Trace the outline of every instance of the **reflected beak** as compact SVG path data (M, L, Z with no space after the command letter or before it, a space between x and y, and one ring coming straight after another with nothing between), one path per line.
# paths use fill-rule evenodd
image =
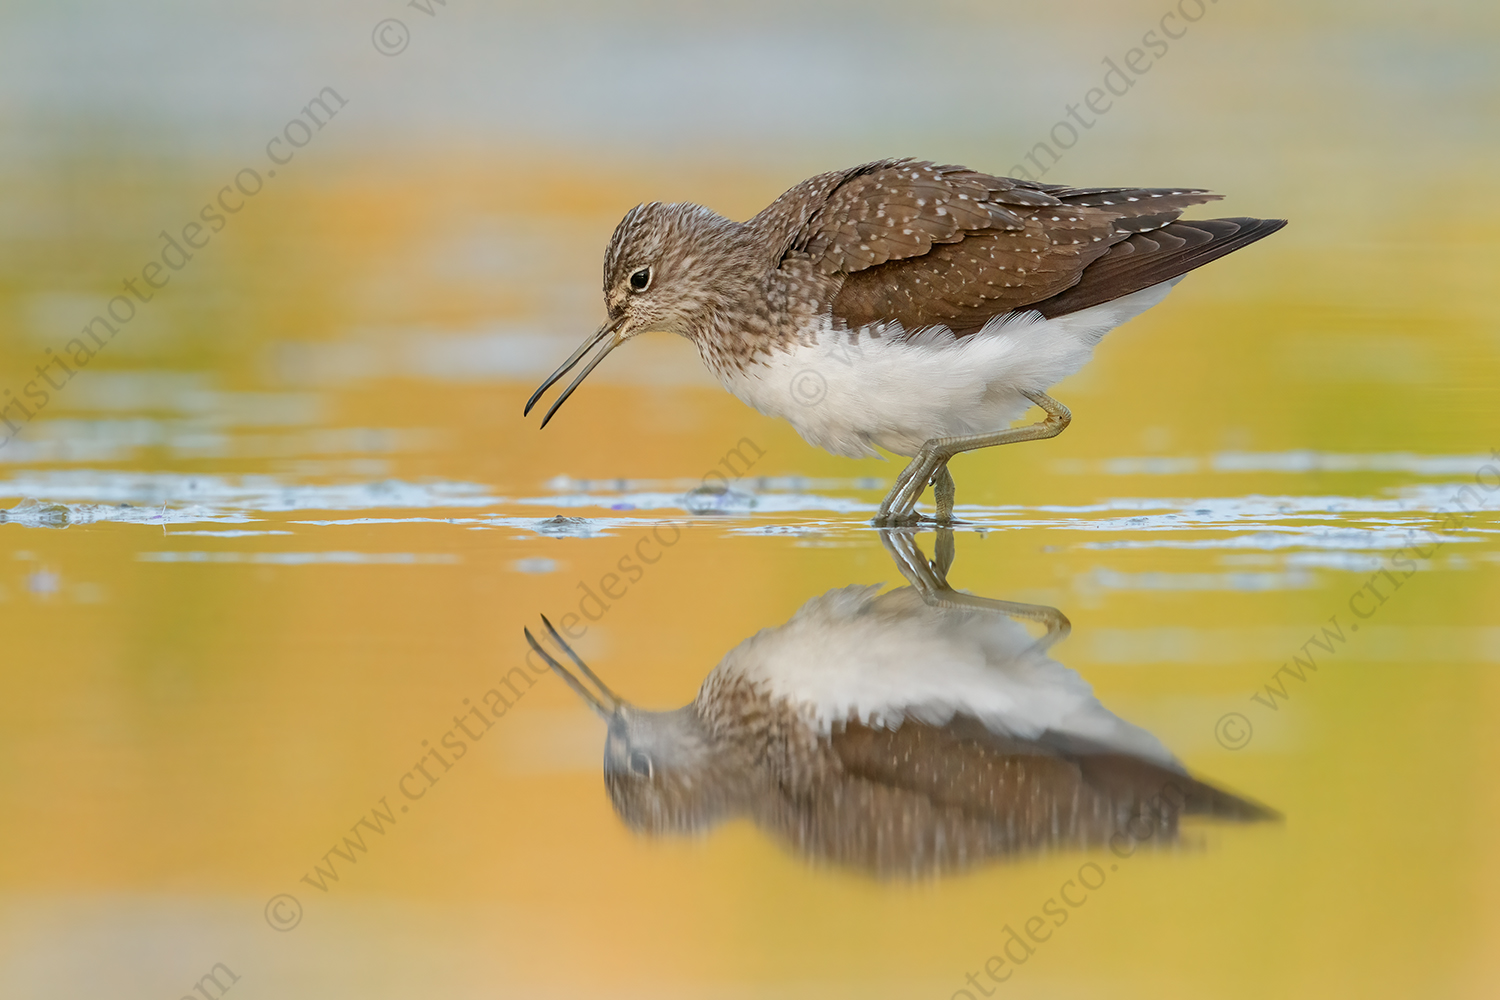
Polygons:
M528 629L523 629L527 642L571 688L602 717L609 721L625 703L614 694L581 659L562 638L544 614L542 620L556 645L565 653L598 690L598 694L585 687L582 682L559 663L541 646Z
M590 361L581 372L556 400L540 424L544 428L558 409L596 366L616 347L624 341L617 334L624 321L624 315L605 323L595 334L590 337L535 391L526 404L523 415L528 415L544 392L571 370L592 349L604 341L604 346Z

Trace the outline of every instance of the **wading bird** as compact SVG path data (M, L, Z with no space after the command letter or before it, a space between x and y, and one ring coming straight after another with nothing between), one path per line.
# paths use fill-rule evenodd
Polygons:
M876 446L912 459L880 505L875 524L912 523L921 492L933 484L939 523L951 521L955 490L947 462L964 451L1056 436L1069 424L1069 410L1045 391L1086 364L1103 334L1160 302L1185 273L1277 231L1286 221L1240 218L1181 221L1184 208L1221 197L1205 190L1182 188L1076 188L987 175L964 167L893 158L820 175L796 185L746 223L734 222L698 205L650 203L632 209L615 230L604 260L604 293L609 318L532 394L525 411L593 349L599 350L547 411L543 426L596 365L616 347L643 331L669 331L691 339L705 364L731 393L763 413L788 420L806 441L843 456L873 455ZM1047 415L1037 425L1009 427L1033 403Z
M695 832L741 815L810 858L883 876L913 876L956 871L996 858L1048 849L1174 843L1184 814L1247 821L1274 818L1274 812L1191 777L1155 737L1104 708L1083 678L1047 655L1049 647L1069 631L1067 619L1054 608L994 600L955 591L945 582L952 551L951 533L940 528L939 560L930 565L907 531L881 533L910 586L880 595L878 585L839 588L808 601L789 622L743 641L710 672L693 702L674 711L643 711L615 695L547 623L552 640L583 676L570 672L526 629L531 647L607 722L603 777L615 810L631 827L650 834ZM1042 622L1047 632L1037 640L1020 622Z

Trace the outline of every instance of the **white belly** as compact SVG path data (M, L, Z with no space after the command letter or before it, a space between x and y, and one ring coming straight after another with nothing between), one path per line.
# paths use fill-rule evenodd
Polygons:
M875 454L873 446L911 457L931 438L995 432L1006 428L1031 405L1020 391L1043 391L1082 368L1103 334L1161 301L1179 277L1107 303L1050 320L1033 312L993 323L973 335L958 339L942 327L906 334L893 324L877 338L862 335L851 344L848 334L822 329L813 342L760 358L745 369L718 373L729 392L763 413L788 420L806 441L836 454L857 457Z
M751 682L775 701L784 700L802 711L823 735L851 720L894 729L906 718L941 727L960 714L978 719L992 731L1034 740L1047 733L1076 737L1098 745L1174 767L1172 756L1156 737L1116 716L1097 700L1087 680L1035 649L1035 638L1018 622L994 611L930 607L913 589L903 588L877 597L880 585L839 588L807 602L787 624L758 633L728 653L714 673Z

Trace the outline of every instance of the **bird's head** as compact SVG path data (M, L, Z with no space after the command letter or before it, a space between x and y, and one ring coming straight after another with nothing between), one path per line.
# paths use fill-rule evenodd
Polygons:
M588 374L614 348L642 332L663 331L690 337L706 327L714 309L740 296L755 274L756 244L748 227L694 204L649 203L633 208L616 227L604 259L604 296L609 319L591 336L540 386L525 406L527 415L545 391L581 361L592 348L600 349L552 406L541 423L543 427Z
M527 641L585 702L608 722L604 754L604 780L616 813L632 828L648 834L683 833L706 829L721 819L744 810L752 779L734 751L712 736L693 704L671 711L643 711L613 694L543 617L554 642L592 684L593 691L545 650L527 629Z

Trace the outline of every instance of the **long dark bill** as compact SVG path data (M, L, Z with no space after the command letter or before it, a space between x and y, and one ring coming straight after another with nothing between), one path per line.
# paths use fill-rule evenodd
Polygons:
M529 399L523 412L523 416L529 414L543 393L570 371L591 350L602 342L606 344L592 359L583 370L556 400L543 419L541 426L544 428L558 409L600 361L622 341L613 338L622 320L616 319L605 323L595 334L591 336L551 375L541 385Z
M554 641L599 690L612 705L617 706L621 703L621 699L598 677L567 643L545 615L540 615L541 619Z
M574 691L602 717L609 720L621 703L619 698L610 691L561 638L543 615L543 620L555 641L600 689L600 693L596 694L585 686L542 647L528 628L523 630L527 642Z

